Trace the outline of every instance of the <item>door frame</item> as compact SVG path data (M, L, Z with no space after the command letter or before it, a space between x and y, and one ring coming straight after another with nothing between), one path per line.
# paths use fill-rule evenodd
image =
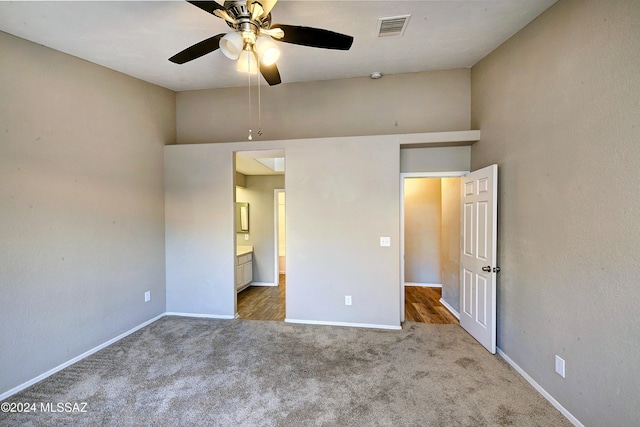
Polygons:
M405 213L404 199L405 197L405 179L418 178L441 178L462 177L470 172L468 171L454 171L432 172L420 172L400 173L400 252L400 321L405 322L405 265L404 261L405 255L405 241L404 243L405 225L404 221Z
M282 189L274 189L274 276L275 274L274 282L275 286L279 286L279 229L280 223L279 218L279 214L278 195L281 193L287 194L284 188ZM285 228L286 226L286 198L285 200ZM286 273L286 265L285 267L285 275ZM286 244L286 238L284 243ZM286 245L285 249L286 252Z

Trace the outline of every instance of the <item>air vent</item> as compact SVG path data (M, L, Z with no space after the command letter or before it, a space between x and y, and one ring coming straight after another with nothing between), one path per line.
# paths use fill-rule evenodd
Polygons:
M402 16L387 17L378 19L378 37L385 37L402 36L407 26L409 19L411 15L400 15Z

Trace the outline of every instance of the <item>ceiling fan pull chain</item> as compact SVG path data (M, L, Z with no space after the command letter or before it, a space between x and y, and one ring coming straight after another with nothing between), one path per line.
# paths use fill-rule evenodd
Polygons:
M261 122L261 84L259 74L257 78L258 88L258 135L262 137Z
M247 67L248 67L248 79L249 101L249 133L248 140L252 141L251 118L252 114L251 99L251 61L248 61Z

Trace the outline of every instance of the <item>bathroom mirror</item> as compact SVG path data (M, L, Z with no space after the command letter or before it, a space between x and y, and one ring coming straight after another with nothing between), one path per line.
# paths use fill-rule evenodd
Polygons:
M236 233L249 233L249 202L236 202Z

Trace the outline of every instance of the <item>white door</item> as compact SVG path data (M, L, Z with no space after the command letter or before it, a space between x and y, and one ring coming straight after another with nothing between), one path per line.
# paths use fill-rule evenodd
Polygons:
M460 325L493 354L496 352L496 275L499 270L496 264L497 226L497 165L492 165L465 175L461 181L462 190L461 205L461 264Z

